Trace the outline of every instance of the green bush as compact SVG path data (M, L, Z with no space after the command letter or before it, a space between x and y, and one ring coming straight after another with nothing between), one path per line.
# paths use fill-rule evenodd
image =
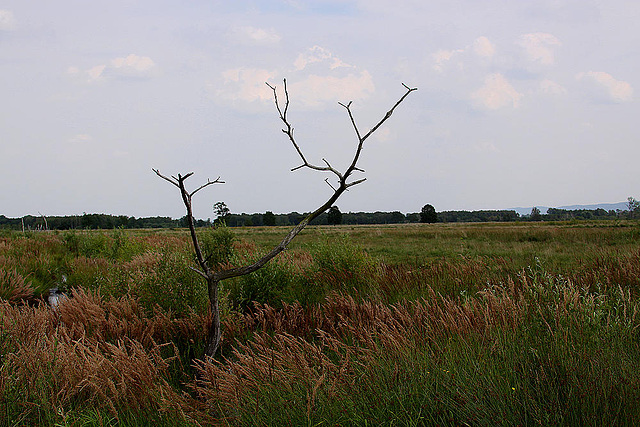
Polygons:
M231 280L226 286L231 307L245 311L251 308L254 302L265 303L275 307L281 307L283 302L291 303L297 301L306 306L319 303L333 290L361 296L369 294L375 271L375 261L361 248L351 242L348 236L338 236L325 236L320 241L309 246L310 257L308 262L302 263L285 254L281 254L278 259L272 261L254 273Z
M110 272L110 280L104 278L103 283L111 283L109 294L116 294L129 292L140 299L141 304L148 310L152 310L157 304L164 310L170 310L177 315L184 315L193 310L200 312L206 308L207 294L206 284L202 278L190 268L195 267L190 253L163 248L158 252L148 252L133 258L131 262L120 265L115 265Z
M115 260L100 256L93 257L77 256L68 265L68 283L70 287L79 287L90 290L99 290L103 296L122 297L128 293L138 298L146 310L153 311L156 305L165 310L170 310L177 315L183 315L193 310L200 312L205 309L207 296L206 282L191 269L196 267L189 247L185 244L184 247L161 246L133 256L128 260ZM121 246L117 244L108 246L121 251L129 245ZM92 237L87 241L93 241Z
M235 236L231 230L225 226L222 225L198 231L197 236L204 257L211 267L229 262L234 253L233 243L236 241Z
M227 285L229 302L232 308L244 311L250 310L253 305L253 302L266 303L275 307L281 307L283 300L287 300L286 295L291 287L296 278L290 266L285 263L275 260L267 264L256 272L230 280Z
M112 260L129 261L135 256L145 251L147 247L139 241L131 238L130 233L121 228L115 228L109 233L101 231L93 231L77 232L74 230L63 233L63 238L66 247L69 252L78 256L84 256L90 258L94 258L103 257Z
M312 256L314 281L319 282L328 290L336 290L363 295L368 292L372 281L372 275L375 269L375 260L369 256L365 250L351 241L348 235L340 236L326 236L310 246L309 250Z
M104 232L77 232L73 230L63 234L63 238L68 249L72 253L79 256L92 257L104 256L106 251L108 238Z

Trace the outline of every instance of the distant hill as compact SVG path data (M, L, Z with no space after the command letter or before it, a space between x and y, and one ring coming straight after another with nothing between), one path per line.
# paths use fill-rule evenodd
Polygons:
M554 208L569 210L587 210L604 209L608 211L611 210L627 210L627 202L619 202L617 203L606 203L587 205L577 205L559 206ZM511 208L521 215L529 215L533 207L519 207L517 208ZM540 210L542 214L546 214L549 208L544 206L537 206Z

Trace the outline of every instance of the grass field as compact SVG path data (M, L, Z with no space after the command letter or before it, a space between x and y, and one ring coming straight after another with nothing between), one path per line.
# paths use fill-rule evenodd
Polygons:
M544 257L554 261L594 255L602 251L615 250L629 251L637 248L640 241L640 231L637 223L624 221L606 222L545 223L488 223L466 224L411 224L376 226L323 226L309 227L291 246L292 250L302 250L324 236L345 235L371 255L389 264L402 264L419 265L443 258L468 257L478 256L509 259L519 264L528 263L535 257ZM234 228L237 237L250 241L263 248L269 248L278 242L288 229L283 227Z
M208 320L204 283L188 268L195 265L185 230L27 233L4 232L0 237L0 376L1 425L395 425L635 425L640 417L640 223L631 221L601 222L309 227L303 232L283 255L254 274L222 283L223 337L221 354L214 360L198 361ZM246 263L283 238L285 227L234 228L235 243L223 249L214 247L225 230L201 230L201 238L214 250L223 250L230 265ZM71 296L54 310L37 299L52 286L62 286Z

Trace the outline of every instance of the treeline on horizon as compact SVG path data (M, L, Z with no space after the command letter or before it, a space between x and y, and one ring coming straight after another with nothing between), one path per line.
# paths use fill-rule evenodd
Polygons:
M20 218L9 218L0 214L0 229L27 230L108 229L118 228L133 229L176 228L187 227L186 216L179 219L161 216L136 218L123 215L95 214L84 214L68 216L34 216L30 215ZM586 209L571 210L550 208L546 214L535 213L531 215L521 215L513 210L447 211L437 212L437 222L444 223L469 222L559 221L584 220L630 219L632 215L629 211L597 209L592 210ZM296 212L285 214L275 214L268 212L249 214L229 214L222 218L228 227L274 226L292 226L297 224L307 215ZM421 213L379 212L350 212L341 214L341 224L350 225L373 225L415 223L421 222ZM313 221L312 225L329 225L329 214L324 213ZM216 221L196 219L196 227L211 227Z

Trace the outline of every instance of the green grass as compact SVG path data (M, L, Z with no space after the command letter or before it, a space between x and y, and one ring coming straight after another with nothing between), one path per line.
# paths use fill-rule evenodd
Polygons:
M527 266L534 257L542 258L571 267L571 254L586 255L596 253L601 249L631 250L640 244L640 227L637 222L626 221L606 222L526 223L435 224L411 224L380 226L310 226L291 245L292 250L303 250L305 246L318 240L319 236L348 235L352 241L362 247L373 256L389 264L404 263L414 265L422 265L439 258L474 257L509 258L520 266ZM238 237L253 242L259 247L264 249L274 246L286 233L287 227L246 227L233 230Z

